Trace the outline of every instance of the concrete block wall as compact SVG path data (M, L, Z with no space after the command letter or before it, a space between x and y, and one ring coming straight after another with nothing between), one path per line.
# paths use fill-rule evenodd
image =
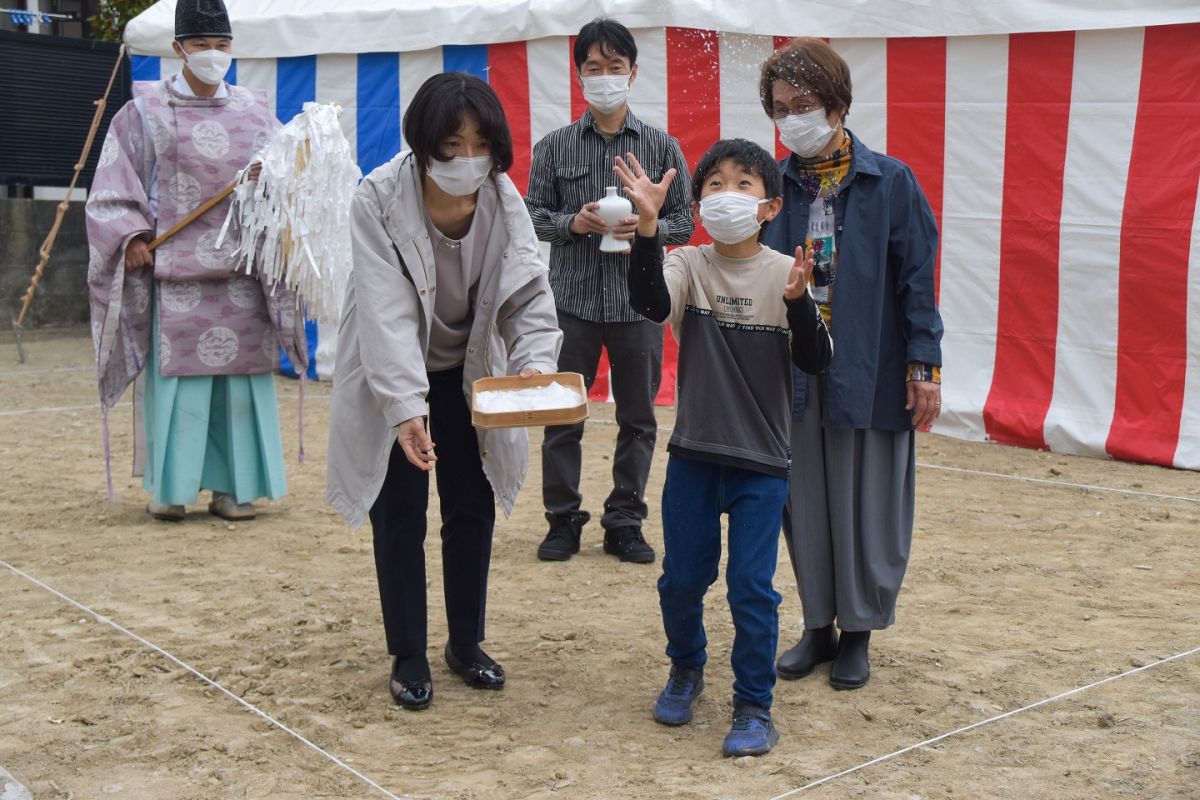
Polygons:
M89 257L83 202L71 202L65 216L44 275L23 325L25 329L50 326L86 325L89 320L87 293L87 273ZM39 260L39 250L54 221L58 201L0 198L0 324L7 330L9 321L19 313L21 300Z

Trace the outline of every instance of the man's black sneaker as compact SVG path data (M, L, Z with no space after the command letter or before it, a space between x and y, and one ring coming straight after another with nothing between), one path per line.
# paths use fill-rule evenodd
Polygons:
M644 539L640 528L632 526L626 526L607 530L604 539L604 551L608 554L618 556L621 562L650 563L655 560L655 551Z
M574 554L579 552L582 526L591 518L587 512L578 512L572 514L557 516L546 515L550 522L549 531L537 551L538 559L550 561L566 561Z

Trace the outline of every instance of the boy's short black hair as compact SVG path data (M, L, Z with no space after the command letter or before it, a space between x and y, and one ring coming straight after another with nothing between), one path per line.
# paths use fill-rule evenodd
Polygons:
M634 38L628 28L616 20L605 18L596 18L582 27L576 37L573 50L573 57L577 72L581 71L583 64L587 59L590 48L598 44L600 53L606 57L615 55L627 58L631 68L636 64L637 48Z
M404 115L403 122L404 139L416 158L422 176L430 159L448 161L440 149L442 142L458 130L466 116L474 116L478 121L481 134L489 141L496 172L506 172L513 163L512 139L503 108L493 89L478 77L462 72L436 74L424 82L413 97Z
M701 158L692 176L692 196L694 201L700 202L705 179L725 160L732 160L748 172L761 178L764 185L765 199L770 200L780 196L782 192L782 180L777 161L766 150L756 143L740 138L719 140L710 147Z

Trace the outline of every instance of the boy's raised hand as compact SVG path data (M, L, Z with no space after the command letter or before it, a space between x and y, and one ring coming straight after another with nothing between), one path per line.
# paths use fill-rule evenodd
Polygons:
M787 283L784 289L784 298L793 301L802 298L807 291L809 280L812 273L814 262L813 255L811 250L806 254L804 246L800 245L795 250L795 261L791 269Z
M652 235L657 232L658 214L665 201L668 189L677 172L674 168L669 169L658 184L651 181L638 161L632 153L627 153L624 159L618 155L615 159L614 170L624 185L624 192L637 209L639 220L639 231L645 235ZM650 224L654 226L653 233L648 232Z

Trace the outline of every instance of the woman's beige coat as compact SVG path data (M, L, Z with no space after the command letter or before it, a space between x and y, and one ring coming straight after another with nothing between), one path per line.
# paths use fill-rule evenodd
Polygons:
M402 421L426 415L426 361L437 280L434 256L425 225L420 174L410 153L402 153L366 177L355 195L351 213L354 267L340 328L331 403L326 498L356 529L364 522L384 482L390 451ZM463 391L469 398L472 382L479 377L520 373L525 368L554 373L562 340L545 264L521 194L505 174L495 175L499 203L484 249L484 266L476 294L475 317L466 348ZM528 468L528 440L524 428L477 430L483 466L502 512L509 515Z

